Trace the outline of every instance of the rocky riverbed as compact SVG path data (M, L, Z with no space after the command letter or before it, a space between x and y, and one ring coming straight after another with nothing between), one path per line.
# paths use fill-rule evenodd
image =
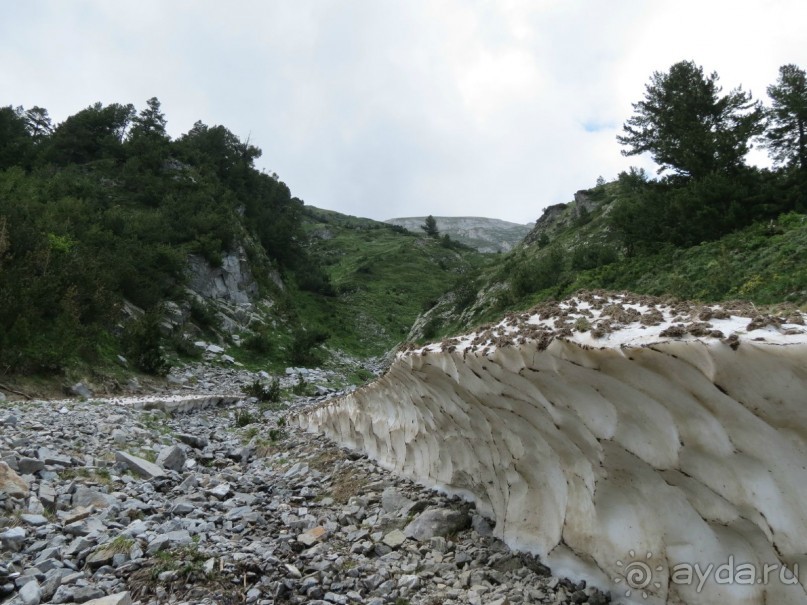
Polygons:
M609 599L595 590L554 576L540 561L529 555L514 553L491 535L490 522L476 513L470 504L420 487L380 469L375 464L316 435L299 431L289 419L307 407L341 392L323 387L319 397L288 396L283 403L265 404L253 399L232 397L233 392L258 377L241 370L210 377L191 369L173 376L173 388L181 395L206 394L206 406L136 405L128 398L49 401L0 401L0 602L5 604L82 603L110 605L172 603L436 604L605 603ZM229 395L211 403L209 388L224 381ZM293 384L300 372L289 372L282 384Z

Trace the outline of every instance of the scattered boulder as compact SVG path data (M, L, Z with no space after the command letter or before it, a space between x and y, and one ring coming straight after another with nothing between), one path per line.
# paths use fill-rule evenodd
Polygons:
M41 588L38 581L34 579L26 583L20 590L18 594L18 597L23 605L39 605L42 597Z
M102 493L82 485L78 485L72 497L71 503L73 507L77 508L86 509L92 507L100 508L102 509L110 506L110 499L108 495Z
M176 445L173 445L162 450L158 456L156 461L157 465L161 466L166 469L173 470L178 472L182 470L186 460L186 456L182 448Z
M436 536L445 536L469 528L471 520L467 512L448 509L427 509L406 526L403 533L408 537L420 541L424 541Z
M27 483L13 470L9 466L6 462L0 460L0 494L5 494L11 497L18 498L26 498L29 494L29 488Z
M71 386L66 389L68 394L74 396L79 397L85 399L89 399L93 397L93 392L84 382L79 382Z
M21 527L14 527L1 532L0 533L0 546L9 551L15 552L19 551L22 547L27 534L26 530Z

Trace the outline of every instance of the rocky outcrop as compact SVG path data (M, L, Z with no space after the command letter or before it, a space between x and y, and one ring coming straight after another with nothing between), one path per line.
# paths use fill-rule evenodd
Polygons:
M231 336L265 325L267 318L258 305L259 287L244 247L240 245L236 250L223 255L220 266L214 266L201 256L189 255L187 268L188 282L187 288L192 298L202 305L209 306L216 316L221 330ZM191 305L187 303L179 305L168 301L164 306L164 314L167 328L171 331L181 328L191 317ZM285 287L277 271L271 268L265 276L281 291ZM272 302L268 299L261 301L270 307Z
M539 241L542 236L548 236L561 228L568 226L571 222L569 208L570 204L556 204L544 208L543 212L530 232L525 236L523 241L525 245L530 245Z
M547 305L466 336L402 353L382 380L300 417L301 425L364 452L388 469L474 501L479 509L496 519L495 534L511 545L540 555L554 572L587 579L624 600L639 603L807 603L807 416L804 412L807 346L803 315L759 316L753 307L730 309L674 304L644 297L589 295L560 304Z
M254 278L244 249L240 247L235 251L222 256L221 265L217 267L211 266L209 262L200 256L196 255L190 255L188 260L189 288L204 298L212 300L220 300L239 305L251 304L258 293L258 286Z

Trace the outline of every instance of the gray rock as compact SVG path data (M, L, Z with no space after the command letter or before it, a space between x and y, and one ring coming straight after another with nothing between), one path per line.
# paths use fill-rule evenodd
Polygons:
M289 575L293 578L298 579L302 578L302 574L297 567L291 564L285 564L285 567Z
M196 435L192 435L183 433L179 433L175 435L178 440L196 449L204 449L209 443L207 439Z
M39 605L42 597L41 588L37 580L31 580L24 585L20 590L17 597L21 600L22 605Z
M71 386L67 390L68 394L86 399L93 397L93 393L91 389L85 384L82 381Z
M72 592L74 602L79 603L83 603L96 601L103 597L104 597L104 591L97 587L91 585L78 588Z
M105 544L94 551L87 557L86 564L92 569L97 569L105 565L110 565L114 557L117 553L116 549L109 544Z
M401 531L396 529L390 532L384 536L382 542L391 548L395 549L401 545L405 542L407 538L405 534Z
M448 509L432 509L425 510L404 529L404 534L419 541L428 540L435 536L443 536L460 531L469 527L471 521L467 513Z
M55 505L57 494L52 484L46 482L42 482L39 487L39 493L38 491L39 499L45 508L53 509Z
M229 483L225 482L216 486L208 491L208 493L220 499L226 498L231 492L231 487Z
M36 514L23 514L19 517L23 522L34 527L38 527L46 525L49 523L48 519L42 515Z
M0 533L0 544L7 550L14 552L21 550L27 533L25 529L21 527L13 527Z
M403 509L407 509L413 505L413 501L403 496L397 488L393 487L387 487L382 493L382 506L384 510L389 513L396 512Z
M42 460L23 457L18 460L17 465L17 470L23 474L33 474L45 468L45 464Z
M284 477L286 478L290 478L308 473L309 468L308 465L301 462L297 462L290 468L285 472Z
M143 477L150 479L165 476L164 470L155 464L144 459L121 451L116 451L115 454L117 462L126 468Z
M158 536L149 543L146 554L153 555L160 551L179 546L190 544L192 540L187 530L179 530L166 533Z
M472 516L472 528L481 536L492 536L493 531L488 521L480 515L476 514Z
M71 506L78 508L90 508L88 507L105 508L110 506L110 497L95 490L89 488L83 485L78 485L72 497Z
M157 457L156 464L165 468L179 472L182 470L187 457L181 447L176 445L164 448Z
M56 592L61 585L63 577L70 571L62 568L55 568L45 573L46 577L44 581L41 585L41 598L43 602L50 602Z
M50 599L50 603L57 604L61 604L71 602L73 599L73 593L76 588L69 586L63 584L58 587L56 591Z
M71 458L60 454L46 447L40 447L37 451L37 457L47 465L54 465L67 467L72 466L73 463Z

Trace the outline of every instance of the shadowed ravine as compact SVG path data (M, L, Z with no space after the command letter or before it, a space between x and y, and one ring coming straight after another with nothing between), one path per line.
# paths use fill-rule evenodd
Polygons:
M556 573L586 579L612 591L613 599L652 603L807 603L804 586L807 575L807 412L804 407L807 384L807 340L798 325L756 328L735 315L711 326L731 330L738 338L660 336L670 321L637 328L626 323L627 336L614 335L596 347L587 336L576 333L552 340L518 337L545 320L536 315L516 325L499 324L509 341L492 347L496 334L482 340L478 335L401 354L386 375L368 387L300 417L302 425L370 455L386 467L420 482L466 496L496 521L495 533L511 546L539 553ZM595 321L604 304L575 303L562 309L572 320L579 310ZM730 581L715 580L714 569L727 563L723 573ZM799 584L782 566L801 571ZM703 573L712 565L709 577L701 583L694 568ZM638 569L651 572L647 579L630 576ZM647 304L632 304L641 314L648 312ZM681 312L658 307L667 318Z

